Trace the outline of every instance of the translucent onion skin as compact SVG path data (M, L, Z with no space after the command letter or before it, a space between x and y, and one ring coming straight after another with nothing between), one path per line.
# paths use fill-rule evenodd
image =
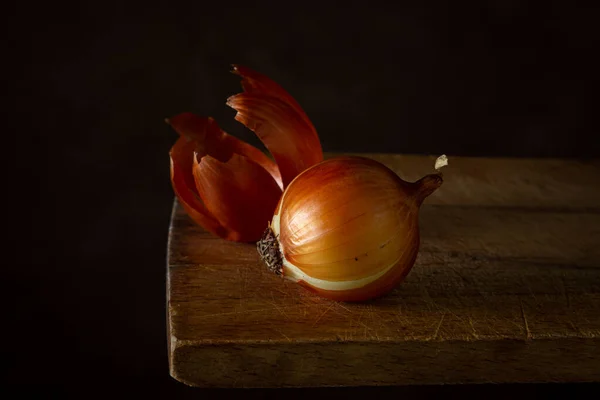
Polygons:
M237 111L235 119L254 131L273 157L274 161L257 148L224 132L213 118L199 116L189 112L180 113L166 120L179 135L169 154L172 187L177 198L191 219L211 233L227 240L242 242L256 242L261 236L274 211L283 190L292 179L305 169L323 160L322 149L317 132L306 114L295 99L279 85L268 77L241 65L233 65L233 72L241 77L244 91L229 98L227 104Z
M281 197L270 225L257 246L260 254L269 268L287 278L297 282L321 296L338 301L362 301L378 297L388 292L401 282L413 266L417 256L420 241L418 222L419 209L424 199L436 190L443 182L440 174L428 175L414 183L405 182L392 171L379 162L364 157L339 157L324 161L304 171L293 180Z

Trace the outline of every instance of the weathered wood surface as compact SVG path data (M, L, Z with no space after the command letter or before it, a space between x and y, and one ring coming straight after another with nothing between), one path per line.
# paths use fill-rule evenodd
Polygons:
M167 282L169 355L171 376L189 385L215 387L294 387L499 382L600 381L600 161L530 160L450 157L450 165L444 169L445 184L425 202L420 212L421 250L413 270L399 287L383 299L361 304L337 303L319 298L299 286L271 274L260 264L254 245L226 242L206 233L187 217L175 201L170 231ZM435 157L363 154L383 162L407 180L414 180L431 171Z

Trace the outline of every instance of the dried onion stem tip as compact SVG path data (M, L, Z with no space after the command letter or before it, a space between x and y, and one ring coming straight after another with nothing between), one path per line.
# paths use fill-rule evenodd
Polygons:
M419 205L430 195L434 192L442 185L443 181L443 174L439 170L444 167L448 165L448 159L446 155L441 155L436 159L434 167L436 171L436 173L428 175L422 178L415 183L417 188L416 191L416 200Z
M441 169L443 167L448 165L448 159L446 155L442 155L438 157L435 162L434 169L437 171Z

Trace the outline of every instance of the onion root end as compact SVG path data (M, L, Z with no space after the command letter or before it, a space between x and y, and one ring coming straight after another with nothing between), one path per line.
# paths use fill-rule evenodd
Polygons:
M257 249L261 258L269 270L277 275L282 275L283 265L283 260L281 252L279 248L279 242L277 237L274 233L269 224L262 237L257 243Z

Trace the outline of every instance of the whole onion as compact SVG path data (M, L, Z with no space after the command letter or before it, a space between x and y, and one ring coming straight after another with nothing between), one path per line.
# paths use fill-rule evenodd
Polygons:
M339 157L324 161L304 171L293 180L281 196L272 220L257 245L261 257L270 270L300 284L324 297L342 301L362 301L383 295L395 287L408 273L414 264L420 245L418 221L419 209L425 198L435 191L443 182L441 174L437 173L426 176L414 183L406 182L384 165L371 159L360 157ZM443 156L436 161L436 169L445 164L447 159Z

